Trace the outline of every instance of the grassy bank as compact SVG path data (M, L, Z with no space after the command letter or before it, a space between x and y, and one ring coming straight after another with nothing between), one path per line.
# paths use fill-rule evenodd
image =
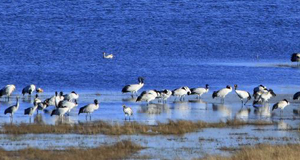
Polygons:
M3 134L26 134L30 133L35 134L49 133L58 134L67 134L71 133L78 134L93 134L116 135L123 135L140 134L149 135L166 134L164 135L176 134L178 135L186 133L194 132L204 128L213 128L236 127L248 125L273 125L272 122L259 121L247 122L235 120L229 120L226 122L209 123L201 121L194 122L181 120L177 121L171 121L171 120L167 123L159 123L156 125L148 125L140 123L134 122L127 122L123 124L115 123L109 123L102 121L98 121L90 123L72 124L74 125L66 124L55 125L33 124L18 124L20 125L12 124L4 124L0 133Z
M298 144L280 145L276 146L270 145L263 144L265 145L259 145L252 147L246 147L242 148L229 157L215 156L206 156L208 157L201 159L210 160L277 160L281 159L288 160L298 160L300 156L300 145Z
M57 159L70 160L95 159L124 159L142 149L142 147L133 143L129 141L122 141L110 146L103 146L95 148L87 149L74 148L62 150L43 150L31 148L19 150L17 151L8 151L1 149L0 150L0 159L12 159L25 160L29 159L50 160Z

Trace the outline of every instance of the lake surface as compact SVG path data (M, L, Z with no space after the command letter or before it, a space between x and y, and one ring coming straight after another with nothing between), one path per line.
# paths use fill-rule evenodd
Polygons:
M291 54L300 50L300 13L300 2L294 1L230 1L226 0L184 1L111 1L49 1L43 0L38 2L32 1L0 1L0 74L1 78L0 85L16 84L18 95L27 84L34 84L53 94L55 90L86 92L114 92L119 93L124 85L136 83L139 76L144 76L146 84L143 89L173 89L185 85L192 87L204 86L207 82L213 88L218 88L237 83L243 88L249 89L259 84L275 86L300 85L299 69L288 67L284 68L257 66L261 63L274 64L289 63ZM115 58L111 60L103 59L101 55L103 51L114 54Z

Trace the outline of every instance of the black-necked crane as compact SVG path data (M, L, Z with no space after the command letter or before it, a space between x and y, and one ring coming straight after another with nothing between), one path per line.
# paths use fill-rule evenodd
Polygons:
M24 115L29 115L30 119L30 120L29 120L31 124L31 119L31 118L34 113L36 110L38 106L36 105L25 109L24 111Z
M206 83L205 88L200 88L202 87L198 88L192 88L191 91L191 95L197 95L197 98L200 99L202 95L208 92L209 90L209 85L207 84Z
M191 89L190 91L189 87L185 86L183 87L181 87L173 90L172 93L173 96L177 96L176 97L174 101L176 101L176 98L179 97L180 97L180 101L184 100L184 98L186 95L190 95L191 93Z
M22 92L23 97L26 93L30 95L36 90L36 86L34 84L30 84L32 85L29 85L23 88L22 91Z
M166 103L167 99L172 95L172 91L170 90L166 89L160 92L160 98L162 99L163 103Z
M272 111L279 108L280 109L281 109L280 113L280 117L282 113L284 108L290 104L288 100L286 99L284 99L280 101L273 105Z
M60 101L58 104L57 108L68 108L68 115L70 115L70 111L77 106L78 106L77 100L76 99L73 103L73 101L63 100L64 101Z
M27 107L24 111L24 115L27 115L32 116L33 114L36 110L38 106L36 105L33 106L28 108Z
M0 97L5 96L7 96L8 99L8 101L13 91L15 91L16 88L15 85L14 85L10 84L12 85L7 85L0 90Z
M297 66L299 66L300 58L300 53L293 53L291 57L291 62L297 62Z
M156 99L156 97L160 96L159 95L159 92L155 90L150 90L148 91L143 91L137 98L136 102L140 102L145 101L148 103Z
M267 87L263 85L260 85L256 87L253 89L253 95L254 99L256 99L263 93L268 91Z
M220 97L222 102L224 103L224 98L225 100L226 95L232 91L232 87L228 85L227 84L226 88L221 89L217 91L214 91L212 95L213 100L215 97Z
M5 115L9 113L12 118L13 116L13 115L19 108L19 97L17 97L16 100L16 104L11 106L6 109L4 113Z
M299 100L300 98L300 92L296 92L293 96L293 100Z
M94 111L99 109L99 103L97 99L96 100L95 98L94 103L90 104L84 106L79 109L78 115L81 113L86 113L86 118L89 114L90 116L90 120L91 118L91 113L95 112Z
M124 105L123 106L123 111L125 115L125 121L127 116L129 117L129 121L130 119L130 118L133 114L133 110L131 108Z
M246 104L250 99L251 101L251 96L249 92L242 90L237 90L238 85L235 84L234 86L235 88L235 92L240 99L243 107L244 104L245 106ZM245 99L247 99L245 103L242 101Z
M269 99L276 96L276 95L272 89L268 89L267 92L265 92L261 93L261 94L257 99L253 101L253 104L259 103L259 102L263 103L268 102Z
M60 117L61 118L63 118L65 114L66 113L70 110L69 106L63 105L64 103L63 104L61 100L60 102L58 97L57 99L58 95L57 97L57 92L56 92L54 100L55 102L55 109L51 112L51 116L56 115Z
M134 93L137 94L137 91L141 89L144 85L144 79L143 77L139 77L138 80L139 83L137 84L133 84L127 85L123 87L122 92L123 93L131 92L132 96L132 98Z
M78 100L79 96L79 94L74 91L71 92L71 93L64 95L63 94L64 100L70 101L74 101L73 102L76 100Z
M60 101L64 100L63 92L60 92L59 96L57 91L56 91L54 96L51 97L44 100L44 103L45 101L48 105L49 106L56 106L55 102L57 101L57 105Z
M36 94L33 104L35 106L39 105L37 104L41 102L42 102L39 98L38 94Z
M38 115L38 111L41 110L42 111L48 107L48 102L46 101L42 102L37 103L37 113Z

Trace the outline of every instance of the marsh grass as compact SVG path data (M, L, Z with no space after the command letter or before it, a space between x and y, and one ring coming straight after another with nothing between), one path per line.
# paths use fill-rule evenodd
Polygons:
M6 160L7 159L11 159L26 160L30 159L49 160L57 159L57 160L61 159L66 160L77 160L88 159L92 160L105 159L124 159L142 149L144 148L140 146L135 144L130 141L122 141L113 145L107 146L99 146L101 147L87 149L73 148L62 150L45 150L30 148L20 150L16 151L8 151L1 149L0 150L0 159Z
M277 160L281 159L288 160L298 160L300 156L300 145L298 144L279 145L277 146L262 144L264 145L257 145L253 147L246 147L242 148L229 157L215 156L208 156L202 159L209 160L273 160L277 159Z
M159 123L156 125L150 125L134 122L127 122L123 124L115 123L110 123L102 121L98 121L90 123L68 124L51 125L41 124L4 124L0 133L5 134L26 134L30 133L35 134L49 133L58 134L93 134L116 135L130 135L134 134L155 135L159 134L170 135L172 134L179 135L186 133L195 132L199 130L199 129L208 128L236 127L248 125L272 125L272 122L258 121L251 122L247 122L235 120L229 120L226 122L209 123L201 121L196 122L183 120L175 121L170 120L166 123Z

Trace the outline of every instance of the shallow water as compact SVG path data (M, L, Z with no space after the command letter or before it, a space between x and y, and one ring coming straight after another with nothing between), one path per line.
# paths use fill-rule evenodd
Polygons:
M295 1L247 1L209 0L188 2L188 1L122 1L52 1L42 0L38 2L32 1L0 1L0 87L9 84L15 84L17 88L10 102L0 99L0 123L40 123L53 124L62 122L58 117L51 117L47 112L31 118L23 115L24 109L32 106L32 98L22 97L21 104L13 119L3 113L5 108L15 103L15 96L20 95L22 88L29 84L35 84L45 90L40 96L43 100L53 95L54 91L63 91L67 93L74 90L80 94L79 105L62 121L65 123L76 123L90 121L83 115L77 115L79 107L92 102L95 98L100 100L100 109L93 113L91 121L100 120L123 123L124 117L121 106L125 104L133 108L135 114L131 120L149 124L171 120L202 120L208 122L217 122L223 120L237 118L244 120L263 120L280 122L278 126L261 133L250 127L244 127L240 129L206 129L202 132L183 135L188 139L165 140L169 137L128 136L134 139L142 139L139 143L150 147L139 154L152 153L155 158L155 152L162 150L158 156L169 156L171 160L178 157L189 158L198 157L208 153L222 153L214 148L222 144L240 146L229 132L246 132L250 135L272 135L279 139L276 143L286 143L279 138L286 136L294 138L298 142L298 136L296 132L276 130L299 127L299 115L293 115L292 110L299 107L299 102L292 101L291 105L285 109L281 117L278 111L270 113L269 108L276 102L284 98L291 100L292 95L300 89L300 69L290 62L291 53L299 52L300 42L299 20L300 3ZM187 97L185 101L174 103L172 98L164 105L155 103L151 104L137 103L127 95L122 95L121 90L124 85L136 83L139 76L145 77L145 86L140 90L157 89L173 89L183 86L198 87L210 84L210 93L203 96L202 100L196 100L194 96ZM269 105L257 111L251 106L245 106L252 110L249 114L242 109L238 98L233 93L228 96L224 104L211 98L211 92L229 85L238 84L241 89L251 92L256 85L263 84L275 91L279 95L270 101ZM2 135L1 144L5 149L22 148L28 146L46 148L61 148L79 145L76 140L86 136L76 135L26 135L18 139L5 139L6 135ZM101 134L87 138L94 143L80 142L87 147L110 142L104 141ZM210 138L210 135L221 140L210 142L195 141L199 136ZM101 58L103 51L114 54L115 58L110 60ZM256 140L242 140L242 144L256 144ZM184 140L177 149L175 143L180 140ZM225 132L225 138L219 136L218 132ZM262 138L259 142L270 142ZM25 141L27 136L34 139ZM185 150L181 147L194 148ZM120 139L112 138L112 142Z

